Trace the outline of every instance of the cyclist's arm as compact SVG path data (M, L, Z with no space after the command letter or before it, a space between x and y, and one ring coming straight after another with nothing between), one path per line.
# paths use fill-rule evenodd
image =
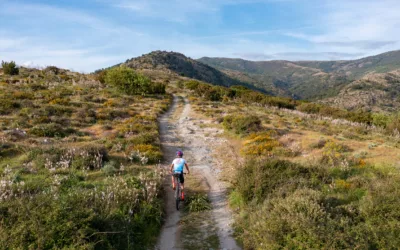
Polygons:
M187 172L189 175L190 171L187 163L185 163L185 166L188 172Z
M170 172L174 171L173 170L174 165L173 162L170 166Z

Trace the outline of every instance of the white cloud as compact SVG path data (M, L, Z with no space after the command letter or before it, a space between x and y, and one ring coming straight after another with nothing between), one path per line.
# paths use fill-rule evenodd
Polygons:
M289 2L295 1L297 0L117 0L115 1L107 1L113 6L135 12L136 14L144 16L172 22L184 23L193 19L193 15L200 14L203 16L216 16L222 7L230 5L252 4L257 3Z
M17 48L26 41L26 38L11 39L9 38L0 38L0 51L11 49L13 49Z
M76 9L61 8L43 4L31 4L21 3L7 2L0 6L0 14L11 15L20 17L29 18L34 22L51 23L62 21L71 24L80 25L80 29L90 28L91 29L107 33L124 33L128 32L140 34L140 33L131 28L126 27L119 25L113 25L110 21L106 21L95 16L86 13Z
M298 60L303 59L350 59L398 48L400 39L400 16L397 11L400 7L400 2L393 0L383 0L379 2L371 0L338 1L293 0L120 0L91 0L107 4L103 7L114 6L110 10L114 15L102 16L94 11L56 7L56 1L49 5L7 1L0 1L0 16L11 16L20 22L25 21L26 30L3 30L7 27L0 27L0 59L14 60L21 64L28 61L35 65L51 65L88 71L112 65L157 49L181 52L193 58L206 56L235 57L241 56L247 59L261 60L276 59ZM223 22L222 13L227 5L254 3L287 2L293 1L293 7L306 2L308 4L301 7L308 8L309 15L302 17L308 20L310 25L296 28L296 23L285 29L249 30L217 30L218 22ZM193 30L187 33L184 27L194 28L194 24L209 25L214 28L212 33L203 32L199 35L191 35ZM33 27L28 20L43 25L54 24L54 30L44 29L38 33L29 33ZM156 30L164 30L166 21L177 22L167 24L172 29L169 33L160 34ZM122 18L112 19L116 15ZM142 26L141 30L134 25Z
M314 43L315 46L321 49L326 49L344 52L374 54L399 48L400 34L400 15L397 13L400 8L400 1L394 0L384 0L380 1L364 0L349 1L341 0L326 2L320 7L324 10L314 21L319 25L320 33L312 33L286 32L285 35Z

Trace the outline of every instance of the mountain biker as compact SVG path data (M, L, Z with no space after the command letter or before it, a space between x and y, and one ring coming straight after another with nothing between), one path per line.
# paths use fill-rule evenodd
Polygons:
M180 173L179 178L179 180L181 184L181 191L182 201L184 198L184 176L183 172L184 170L184 166L185 166L187 170L187 174L191 173L190 172L188 165L183 157L183 152L179 150L176 153L177 158L174 159L170 167L170 171L172 174L175 173ZM175 190L176 186L175 188L174 176L172 176L173 189Z

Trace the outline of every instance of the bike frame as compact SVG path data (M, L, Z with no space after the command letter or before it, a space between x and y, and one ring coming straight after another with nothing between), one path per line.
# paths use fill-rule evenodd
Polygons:
M174 176L175 190L176 209L179 210L179 204L181 199L180 194L181 196L181 185L179 177L180 174L178 174L174 173L173 176Z
M173 179L174 179L174 183L176 188L175 189L175 195L174 195L176 202L176 209L179 210L179 204L181 200L181 185L179 177L180 173L172 173ZM188 173L182 173L185 175Z

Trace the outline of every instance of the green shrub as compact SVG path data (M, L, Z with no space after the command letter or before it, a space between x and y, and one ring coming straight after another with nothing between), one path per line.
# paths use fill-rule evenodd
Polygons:
M386 128L389 134L391 134L395 131L400 132L400 115L396 115L392 117L391 117L390 121L388 123Z
M142 162L142 164L153 163L157 163L161 160L163 155L158 145L157 146L145 144L140 144L132 146L128 150L128 154L130 154L133 156L132 160L138 162Z
M101 83L105 83L107 71L106 69L99 69L101 70L97 70L94 72L94 76L95 80L99 81Z
M51 73L57 75L60 73L60 69L54 66L48 66L44 69L42 70L47 73Z
M248 160L244 167L240 168L237 173L236 180L236 190L247 204L252 201L259 203L263 202L265 199L277 196L283 196L292 192L300 187L312 187L316 185L322 185L325 181L326 171L323 169L312 167L307 167L287 161L271 159L273 160L264 159L259 161L253 160Z
M4 74L11 75L18 75L19 73L19 69L17 67L15 62L13 61L9 62L5 62L3 60L1 64L3 69Z
M281 108L291 109L295 109L296 105L296 101L288 98L278 97L273 97L267 96L260 102L263 104L267 104L267 105L276 107Z
M148 94L165 94L165 85L160 83L152 83L150 79L141 74L134 71L134 70L127 67L115 67L109 70L108 69L105 79L106 84L113 86L117 88L121 91L127 94L133 95L137 94L141 95Z
M261 133L258 133L250 134L246 139L241 150L241 154L248 156L262 156L262 155L266 156L270 153L277 150L277 148L279 148L283 149L281 143L273 138L271 138L271 133L269 132L265 132Z
M387 115L380 113L376 113L372 114L373 125L378 126L384 128L386 128L390 120L390 117Z
M71 180L63 179L65 189L57 189L61 192L49 192L23 197L0 203L0 249L62 249L148 249L158 233L161 224L162 208L161 204L158 200L148 201L137 195L141 191L134 187L130 186L130 181L115 177L111 177L111 182L105 189L98 185L96 189L83 189L78 186L79 182L73 176Z
M222 97L220 93L216 88L213 88L208 91L204 93L204 97L206 100L213 101L221 101L222 99Z
M225 116L223 121L223 125L225 129L230 130L237 134L245 134L259 131L261 128L261 121L259 117L252 115L249 116L245 115L227 115L229 116Z
M310 103L303 103L296 107L297 111L298 110L302 112L303 112L311 114L318 114L321 108L322 107L318 104Z
M186 209L190 212L198 212L207 210L211 209L210 201L209 200L207 196L208 195L198 194L194 194L189 196L188 196L185 202L186 203L185 208Z
M63 128L61 125L53 123L49 123L51 124L45 124L37 125L30 129L29 132L32 136L33 135L41 137L65 137L76 132L74 129L70 128Z
M248 227L242 237L246 248L277 249L353 249L359 247L362 249L374 249L374 243L369 240L373 237L370 229L363 224L357 212L353 212L354 207L338 207L332 210L326 207L326 201L322 192L304 188L297 190L285 197L281 197L268 200L263 204L256 207L249 216Z
M185 88L189 89L190 90L196 90L197 88L200 84L200 82L193 80L189 81L185 83Z
M12 113L13 110L21 107L20 103L15 101L9 100L11 99L0 98L0 115L6 115Z
M114 175L117 171L117 169L115 167L116 163L112 161L111 161L107 163L103 166L102 171L103 171L105 175L110 176Z
M383 174L374 169L363 166L346 169L338 167L328 171L321 166L314 166L306 167L285 161L275 160L260 161L250 160L237 173L233 202L236 206L241 208L240 218L238 216L236 226L245 249L353 249L359 247L363 249L395 249L399 243L400 229L400 224L397 219L399 215L397 207L400 203L398 199L399 187L398 177ZM344 149L335 151L347 151Z
M332 166L337 166L347 161L347 157L346 153L352 151L349 147L343 144L339 144L332 141L329 141L324 145L322 154L321 163L328 164Z

